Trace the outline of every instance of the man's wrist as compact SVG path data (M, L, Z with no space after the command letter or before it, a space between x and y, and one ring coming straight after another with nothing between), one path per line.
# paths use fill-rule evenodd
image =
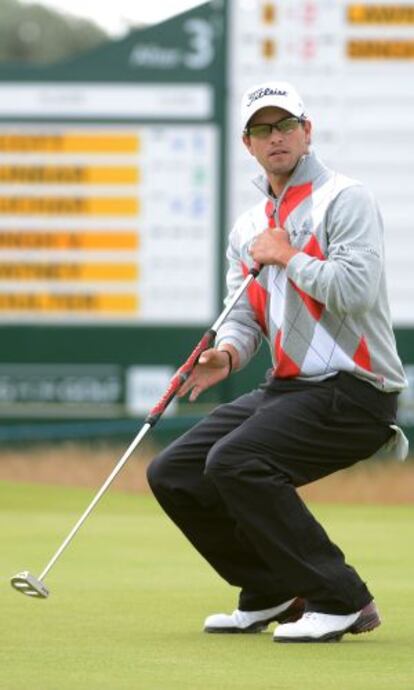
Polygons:
M228 343L223 342L223 343L219 345L218 350L220 352L226 352L228 358L230 363L230 357L231 359L231 371L229 371L229 376L232 371L238 369L240 365L240 357L238 352L236 348L232 345Z
M227 376L228 378L231 374L233 369L233 359L231 354L229 350L225 348L221 349L220 352L223 352L228 358L228 369Z
M279 259L277 263L283 267L286 268L290 260L299 253L301 251L293 247L289 246L290 247L287 247L285 251Z

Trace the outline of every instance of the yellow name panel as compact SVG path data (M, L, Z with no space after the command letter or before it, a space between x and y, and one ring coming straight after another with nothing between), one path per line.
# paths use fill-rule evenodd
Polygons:
M138 269L137 265L131 264L99 264L63 263L29 263L25 264L9 263L0 263L0 281L9 280L28 280L69 281L136 281L138 278Z
M366 5L354 4L347 7L347 19L349 23L354 24L407 25L414 24L414 5Z
M352 39L347 42L346 49L347 56L351 59L370 59L393 60L414 60L414 40L402 40L398 41L388 40L366 40Z
M22 152L27 153L63 153L124 154L138 153L140 147L139 136L110 133L106 134L74 133L68 132L64 134L49 135L39 134L8 134L0 136L0 152L9 153Z
M0 214L33 215L103 215L133 216L137 214L139 210L139 203L137 199L133 197L97 197L93 198L83 197L0 197Z
M129 294L118 294L114 295L106 294L31 294L15 294L0 294L0 311L58 312L110 313L133 314L137 312L139 305L137 296Z
M136 166L109 167L65 166L26 166L15 165L11 166L0 166L0 183L39 184L116 184L137 184L139 181L139 172Z
M126 232L89 232L83 231L61 232L56 233L41 231L0 231L0 249L43 250L41 249L66 250L136 250L140 244L136 233Z

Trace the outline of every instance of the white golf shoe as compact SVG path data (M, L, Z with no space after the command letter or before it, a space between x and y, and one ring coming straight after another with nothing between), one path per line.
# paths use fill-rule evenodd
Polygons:
M304 613L302 617L295 622L283 624L277 627L273 637L275 642L320 642L339 641L345 633L357 634L370 631L379 626L381 622L377 606L373 601L359 611L346 615L335 615L309 611Z
M276 621L280 623L297 620L302 615L304 608L304 600L297 598L283 603L275 607L257 611L246 611L236 610L231 614L220 613L211 615L207 617L204 623L204 631L210 633L257 633L266 629L270 622Z

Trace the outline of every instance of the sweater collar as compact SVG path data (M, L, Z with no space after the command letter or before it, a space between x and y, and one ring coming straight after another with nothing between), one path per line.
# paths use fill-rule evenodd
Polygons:
M289 187L304 184L308 182L312 182L321 175L328 173L328 168L321 162L312 150L309 153L302 156L299 160L296 166L279 197L275 197L271 194L267 177L262 174L259 175L252 180L253 184L268 198L273 201L278 201L286 192Z

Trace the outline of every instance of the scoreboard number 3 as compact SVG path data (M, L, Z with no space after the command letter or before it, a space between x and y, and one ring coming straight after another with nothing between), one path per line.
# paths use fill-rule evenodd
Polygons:
M207 20L193 18L186 21L184 25L184 31L190 35L189 40L189 45L192 50L184 55L183 62L189 69L203 69L209 66L213 60L215 55L214 44L214 30L211 24Z

